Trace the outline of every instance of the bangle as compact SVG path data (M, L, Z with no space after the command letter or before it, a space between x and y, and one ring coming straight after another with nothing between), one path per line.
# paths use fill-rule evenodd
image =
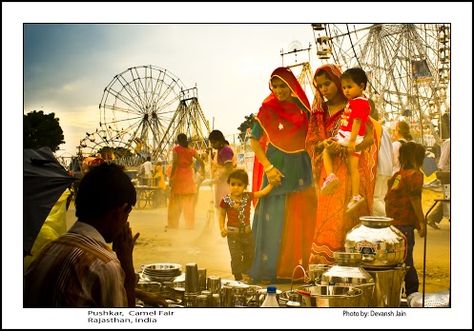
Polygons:
M274 166L275 165L271 164L263 169L265 170L263 171L267 172L274 168Z

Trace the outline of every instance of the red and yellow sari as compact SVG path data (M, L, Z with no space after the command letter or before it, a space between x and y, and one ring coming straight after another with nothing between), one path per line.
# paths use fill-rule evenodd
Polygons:
M344 153L333 156L333 169L335 174L339 179L339 185L331 195L320 195L318 189L316 223L311 252L310 263L333 263L333 252L338 251L344 251L345 234L359 222L359 216L370 215L372 208L376 174L376 167L378 147L376 143L361 152L359 161L360 183L360 192L367 202L352 215L348 215L345 211L348 202L351 197L351 180L346 157ZM322 159L322 151L316 149L316 145L320 142L335 135L339 128L343 108L330 117L322 97L317 91L311 114L306 142L306 146L311 158L314 176L317 187L321 187L326 175ZM324 65L316 70L315 77L323 70L332 81L336 83L341 94L342 92L339 79L341 72L336 65ZM368 130L374 130L372 125L368 124Z

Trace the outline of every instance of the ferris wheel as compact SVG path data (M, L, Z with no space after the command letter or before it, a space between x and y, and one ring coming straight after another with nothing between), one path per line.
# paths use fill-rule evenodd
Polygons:
M132 136L124 130L121 131L110 129L108 131L102 128L94 130L96 131L86 132L85 136L81 139L78 147L78 154L82 156L93 156L99 152L106 153L110 153L110 155L103 155L104 158L109 159L117 157L121 157L121 154L128 156L132 153L126 153L130 146L129 141L132 140Z
M171 132L170 128L176 118L175 114L180 102L181 93L185 88L181 81L168 70L150 65L132 67L116 75L104 90L99 107L100 113L100 127L104 130L107 142L113 147L122 145L133 150L138 154L147 155L153 155L158 148L166 148L161 142L173 140L165 136Z
M340 65L342 70L352 67L360 67L365 70L369 79L365 94L374 101L380 116L386 121L395 121L401 118L407 119L421 142L429 136L438 143L444 124L443 118L450 115L449 96L450 66L450 24L312 24L313 31L317 47L317 57L324 62L334 62Z
M313 82L313 73L311 68L310 59L310 53L312 45L310 44L306 48L298 41L294 39L289 45L287 50L281 49L280 54L282 58L282 65L292 70L301 86L305 92L311 105L314 98L315 92L316 91ZM307 57L301 57L302 53L307 53ZM294 58L294 62L292 59L288 62L288 57Z

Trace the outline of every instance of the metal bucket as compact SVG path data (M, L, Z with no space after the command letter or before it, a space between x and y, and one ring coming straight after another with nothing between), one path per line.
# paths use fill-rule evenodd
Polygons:
M317 285L315 286L303 287L302 289L310 292L311 298L311 305L318 307L363 307L362 301L363 297L362 298L363 291L358 288L350 286Z
M318 284L323 285L327 285L350 286L359 288L363 290L361 306L365 307L369 307L372 298L374 293L375 285L374 279L372 277L365 269L360 266L361 258L361 253L334 252L334 258L336 259L337 265L332 266L331 268L321 275L321 280Z

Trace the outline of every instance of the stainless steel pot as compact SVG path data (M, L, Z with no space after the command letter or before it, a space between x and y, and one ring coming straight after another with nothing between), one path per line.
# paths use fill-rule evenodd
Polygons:
M320 283L321 279L321 275L328 270L331 266L332 265L324 264L309 264L308 267L309 271L308 271L310 283L315 284Z
M360 253L362 257L361 262L362 266L374 269L380 268L385 269L401 264L404 261L406 252L406 239L402 232L393 226L391 226L392 218L380 216L364 216L360 218L361 223L354 227L346 234L345 243L345 251L351 253Z
M375 282L373 278L365 269L360 266L361 260L361 254L359 253L335 252L334 255L337 265L335 265L321 275L320 285L328 285L351 286L359 288L363 291L361 301L361 306L365 307L369 307L370 302L374 294L375 286Z
M239 281L227 280L223 279L221 282L220 294L221 304L224 307L247 306L251 305L260 306L260 291L263 289L259 286L255 285L249 285Z
M311 306L320 307L364 307L362 304L362 297L363 291L358 288L350 286L314 285L316 286L303 286L299 288L299 293L309 293L311 298Z

